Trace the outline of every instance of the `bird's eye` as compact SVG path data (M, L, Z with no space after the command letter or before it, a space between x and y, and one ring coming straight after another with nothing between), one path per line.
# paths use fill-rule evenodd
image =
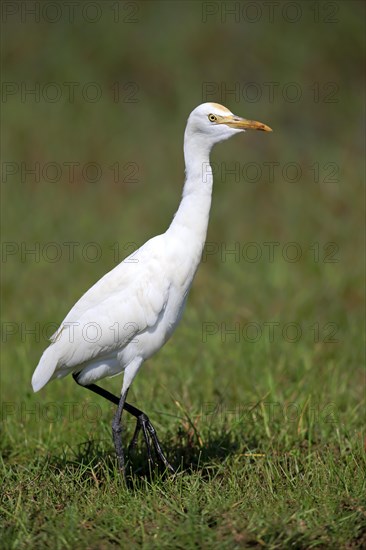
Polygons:
M215 122L217 121L217 117L213 114L209 114L208 117L208 118L211 122Z

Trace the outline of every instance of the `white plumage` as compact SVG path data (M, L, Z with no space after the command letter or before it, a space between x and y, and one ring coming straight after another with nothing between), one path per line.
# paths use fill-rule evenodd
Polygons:
M34 391L38 391L52 379L60 378L70 373L78 372L78 384L89 385L102 378L125 372L121 394L125 396L130 385L143 362L161 348L171 335L180 320L189 290L199 263L206 237L211 201L213 179L209 161L210 150L214 144L248 128L270 131L269 127L260 123L243 119L234 115L223 106L207 102L196 108L188 118L184 140L184 152L186 168L186 179L181 202L172 222L166 232L149 240L139 249L103 277L83 295L70 311L52 338L50 346L45 350L33 375L32 382Z

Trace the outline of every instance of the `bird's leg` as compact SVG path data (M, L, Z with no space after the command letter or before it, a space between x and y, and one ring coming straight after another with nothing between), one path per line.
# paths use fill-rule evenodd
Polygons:
M142 429L147 449L149 460L151 460L151 449L149 437L150 436L152 442L157 456L168 470L175 474L174 469L165 457L155 430L147 415L140 410L125 401L123 407L128 412L134 416L137 420L135 431L133 437L129 446L129 450L134 448L137 442L138 435ZM95 384L89 384L91 385L81 386L99 395L119 406L120 402L119 398L103 388L100 387ZM78 381L78 373L74 373L73 376L74 380L80 385Z
M135 429L134 434L132 438L128 448L129 450L130 451L136 447L138 436L141 430L141 423L137 420Z
M125 468L123 448L122 441L122 429L121 422L122 414L128 390L125 390L121 395L117 409L113 419L112 426L112 431L113 439L120 469L125 476Z

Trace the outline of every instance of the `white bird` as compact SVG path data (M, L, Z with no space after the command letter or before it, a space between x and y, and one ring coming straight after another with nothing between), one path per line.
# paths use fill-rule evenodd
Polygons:
M145 414L126 402L128 390L142 364L163 346L172 334L180 320L195 273L199 264L206 237L212 193L213 179L209 156L213 145L248 129L271 131L265 124L238 117L222 105L214 103L203 103L193 110L188 119L184 137L184 152L186 175L181 202L169 227L164 233L151 239L104 276L85 293L69 312L51 339L51 343L42 356L32 378L32 389L36 392L51 380L72 373L78 384L86 387L118 405L112 424L112 433L120 470L124 471L121 419L124 408L138 419L131 445L135 445L138 433L142 429L147 447L149 461L153 462L149 437L157 454L167 469L174 471L162 452L155 430ZM116 375L124 371L121 393L119 398L94 384L98 380Z

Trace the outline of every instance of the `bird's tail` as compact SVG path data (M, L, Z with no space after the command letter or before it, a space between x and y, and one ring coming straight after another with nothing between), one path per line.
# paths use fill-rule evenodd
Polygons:
M51 344L44 352L42 355L38 365L35 370L32 377L32 383L33 391L36 392L38 391L49 382L53 375L56 369L58 360L56 353L55 346Z

